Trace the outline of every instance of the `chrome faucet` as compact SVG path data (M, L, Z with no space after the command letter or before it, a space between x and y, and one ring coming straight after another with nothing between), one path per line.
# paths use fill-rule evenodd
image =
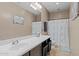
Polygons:
M20 41L16 40L12 42L12 45L15 45L19 43L19 42Z

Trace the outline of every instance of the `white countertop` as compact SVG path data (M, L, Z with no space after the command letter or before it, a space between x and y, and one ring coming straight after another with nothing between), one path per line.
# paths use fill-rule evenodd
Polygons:
M46 35L45 36L43 35L39 36L41 37L28 36L21 37L9 39L8 40L0 41L0 49L0 56L20 56L24 54L32 49L43 42L44 41L50 37ZM12 45L12 42L16 40L19 40L19 43L15 45ZM1 44L1 43L5 43L3 44ZM7 43L6 44L6 42L7 42Z

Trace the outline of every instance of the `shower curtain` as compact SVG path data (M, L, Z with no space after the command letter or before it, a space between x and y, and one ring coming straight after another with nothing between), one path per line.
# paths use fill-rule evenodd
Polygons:
M56 42L59 46L61 46L62 49L67 50L69 49L69 38L68 25L68 19L62 19L60 20L56 20L48 21L48 32L51 38L52 42Z

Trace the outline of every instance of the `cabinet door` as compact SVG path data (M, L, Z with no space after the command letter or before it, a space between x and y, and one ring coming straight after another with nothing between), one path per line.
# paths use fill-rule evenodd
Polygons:
M47 56L48 54L48 46L47 44L44 48L43 46L43 56Z
M42 49L41 44L39 45L30 51L30 55L33 56L41 56L42 54Z

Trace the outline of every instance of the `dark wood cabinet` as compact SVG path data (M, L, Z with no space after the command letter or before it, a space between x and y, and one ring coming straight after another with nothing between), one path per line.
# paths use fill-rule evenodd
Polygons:
M41 51L42 52L41 48L42 48L41 44L31 50L30 52L30 56L41 56L42 55Z
M28 52L23 55L24 56L47 56L51 49L51 41L49 37L48 39L43 42Z
M42 43L42 56L47 56L49 53L51 49L51 42L50 38L46 40Z

